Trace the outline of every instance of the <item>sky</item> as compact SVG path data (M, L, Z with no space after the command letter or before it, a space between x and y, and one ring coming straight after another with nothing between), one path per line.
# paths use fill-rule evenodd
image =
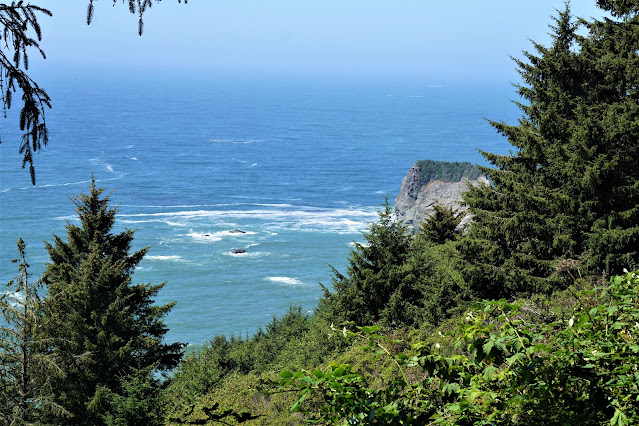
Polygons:
M530 39L547 43L550 19L556 8L563 8L563 0L459 0L455 2L423 0L190 0L187 5L176 0L163 0L146 13L143 37L137 36L137 19L121 1L95 0L95 13L91 26L86 25L87 0L34 0L31 2L50 9L54 17L42 17L43 39L41 45L48 55L45 64L37 63L38 71L90 68L126 72L133 70L169 72L194 71L237 73L267 73L291 75L320 75L430 79L434 82L441 80L513 80L516 76L511 56L520 57L522 50L531 48ZM573 15L585 17L602 17L593 0L572 0Z

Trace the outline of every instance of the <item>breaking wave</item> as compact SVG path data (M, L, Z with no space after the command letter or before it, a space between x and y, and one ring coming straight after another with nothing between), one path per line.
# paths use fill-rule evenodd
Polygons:
M296 278L276 276L277 277L269 277L265 278L265 280L270 281L276 283L288 285L303 285L303 282Z

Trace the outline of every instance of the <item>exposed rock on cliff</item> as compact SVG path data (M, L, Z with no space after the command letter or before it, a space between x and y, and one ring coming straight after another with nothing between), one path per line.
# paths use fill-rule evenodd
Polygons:
M402 182L401 190L395 201L395 211L399 218L408 226L411 231L418 229L423 220L434 212L433 205L437 203L455 208L464 209L460 204L462 198L462 193L466 191L469 184L475 186L482 184L488 184L488 180L481 173L477 166L467 162L447 162L428 160L416 162ZM470 220L468 214L459 226L465 226Z

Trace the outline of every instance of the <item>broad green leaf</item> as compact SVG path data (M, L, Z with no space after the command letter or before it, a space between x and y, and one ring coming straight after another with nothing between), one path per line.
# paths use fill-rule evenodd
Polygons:
M492 340L487 340L484 344L482 348L485 355L486 354L488 356L493 347L495 342Z

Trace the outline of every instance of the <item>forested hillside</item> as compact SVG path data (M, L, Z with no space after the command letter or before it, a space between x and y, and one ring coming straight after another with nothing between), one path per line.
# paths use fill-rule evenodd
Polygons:
M511 155L483 154L492 166L479 168L491 183L469 188L463 200L474 220L464 229L458 229L459 217L453 209L440 208L413 237L393 214L388 202L349 256L346 270L333 269L331 282L323 285L324 294L312 314L294 306L250 337L214 336L201 350L184 353L182 343L166 342L164 318L173 306L153 303L163 284L133 284L131 274L147 251L130 252L134 231L111 232L118 212L93 181L87 194L74 198L79 225L68 223L66 235L47 244L50 261L41 280L33 281L23 240L18 242L17 275L0 299L3 318L0 334L0 424L79 424L102 425L219 424L291 425L302 424L576 424L628 425L639 423L639 271L639 240L639 4L638 0L597 1L613 18L599 21L574 19L568 7L558 12L551 25L552 43L548 46L537 44L516 63L523 81L517 87L522 115L517 125L491 122L513 147ZM438 178L476 171L461 162L455 170L436 170L424 162Z

